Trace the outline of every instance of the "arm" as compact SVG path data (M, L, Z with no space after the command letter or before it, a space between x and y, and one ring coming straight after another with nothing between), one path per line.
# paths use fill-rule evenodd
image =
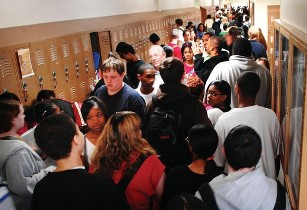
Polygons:
M43 169L44 165L43 161L38 159L31 154L30 150L25 149L21 149L9 158L6 163L6 177L8 184L8 188L14 193L20 196L29 197L32 195L35 186L37 182L41 180L49 171L52 171L56 168L53 166Z
M165 181L166 176L164 171L163 173L156 188L156 196L159 201L161 200L163 194Z

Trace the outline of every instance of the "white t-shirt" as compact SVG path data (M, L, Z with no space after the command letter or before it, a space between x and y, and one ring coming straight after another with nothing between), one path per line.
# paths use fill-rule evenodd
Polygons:
M214 127L216 123L219 118L224 112L218 108L214 108L207 110L208 119L209 118L211 122L213 127Z
M157 93L157 89L154 89L150 94L146 94L148 95L142 93L140 89L140 86L137 86L139 87L135 90L144 98L146 105L150 102L152 101L152 96L156 94Z
M218 147L214 155L214 159L217 165L222 167L225 166L225 158L222 153L221 149L224 143L226 137L232 128L238 125L246 125L252 128L257 132L261 139L262 145L262 153L258 165L262 166L264 171L267 176L271 178L276 179L275 159L278 153L277 149L279 142L279 133L280 127L279 122L275 113L270 109L262 107L257 105L247 107L239 108L235 108L230 111L225 113L220 116L215 126L215 129L217 133L219 138L219 142Z

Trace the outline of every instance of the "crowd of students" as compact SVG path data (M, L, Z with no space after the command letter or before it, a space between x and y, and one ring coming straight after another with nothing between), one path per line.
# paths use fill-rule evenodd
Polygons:
M197 29L191 22L183 29L183 20L177 18L176 27L171 32L172 40L165 45L161 45L159 35L153 34L149 37L152 44L148 52L150 61L144 62L129 43L121 42L116 46L116 52L126 63L111 54L100 66L102 78L89 97L84 100L81 105L56 98L53 91L43 89L38 95L32 113L33 128L20 135L20 131L25 125L24 109L17 96L6 91L0 95L0 209L133 209L137 210L154 209L194 210L203 209L290 209L287 194L277 178L279 171L279 123L275 113L270 109L271 99L271 77L268 67L260 63L266 61L266 45L261 44L261 30L249 24L248 11L244 7L240 12L233 10L227 12L217 8L213 18L209 15L205 23L199 23ZM154 116L161 112L170 113L170 109L174 114L178 127L174 136L175 140L166 147L167 135L157 139L157 135L148 135ZM162 145L157 141L165 141Z

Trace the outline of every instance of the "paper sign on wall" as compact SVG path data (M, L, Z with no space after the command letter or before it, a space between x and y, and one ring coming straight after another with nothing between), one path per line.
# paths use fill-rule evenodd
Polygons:
M18 51L18 56L19 62L22 78L24 78L29 77L34 75L34 73L31 62L30 54L30 50L28 49L21 49L19 50Z

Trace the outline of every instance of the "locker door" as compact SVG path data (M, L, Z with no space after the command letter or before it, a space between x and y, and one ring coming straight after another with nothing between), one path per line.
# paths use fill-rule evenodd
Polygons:
M56 97L63 99L70 99L70 97L68 89L68 84L65 77L65 72L63 66L63 62L60 55L60 51L59 43L55 40L51 40L46 43L46 52L47 58L49 65L49 75L52 81L51 83L56 95Z
M83 101L86 97L86 96L89 92L89 88L86 86L89 86L87 82L87 75L83 59L83 53L81 41L81 36L77 35L70 38L73 56L72 59L73 59L74 69L76 76L78 86L79 84L78 91L79 89L78 96L78 101Z
M33 56L31 56L31 62L34 74L34 75L24 78L21 78L21 76L21 72L18 59L18 50L23 49L29 49L30 46L28 45L26 46L24 46L16 48L13 50L13 54L12 58L14 67L18 73L19 77L21 80L21 84L22 94L21 101L23 104L24 105L31 105L36 98L38 91L39 91L37 77L37 72L36 72L33 60ZM31 52L31 48L30 50L30 54L32 54Z
M108 58L108 53L112 51L111 46L110 32L109 31L105 31L103 32L99 32L98 34L99 38L100 52L101 56L101 60L102 62L106 59Z
M78 96L79 92L76 73L75 67L73 63L73 56L71 48L69 43L69 39L67 38L63 38L59 40L60 51L60 55L62 58L63 65L60 71L62 71L64 74L65 81L67 85L69 96L69 100L76 101L78 101L79 97ZM57 75L59 74L58 72Z
M89 34L83 34L82 36L81 34L81 39L83 54L83 65L85 69L87 81L86 79L86 92L87 94L91 92L92 91L90 87L94 85L95 84L94 81L96 78L95 66L94 65L92 48Z
M11 51L9 50L5 51L0 51L0 74L1 74L0 78L0 82L1 86L4 90L8 90L10 92L14 93L22 100L21 87L20 89L21 84L21 80L19 76L15 70L14 70L12 57L11 55Z
M47 60L45 48L45 44L43 43L38 43L40 44L35 44L31 45L31 49L33 61L33 65L35 68L37 73L35 76L37 80L39 87L38 85L39 90L47 89L52 90L54 90L54 88L52 84L52 80L49 66Z

